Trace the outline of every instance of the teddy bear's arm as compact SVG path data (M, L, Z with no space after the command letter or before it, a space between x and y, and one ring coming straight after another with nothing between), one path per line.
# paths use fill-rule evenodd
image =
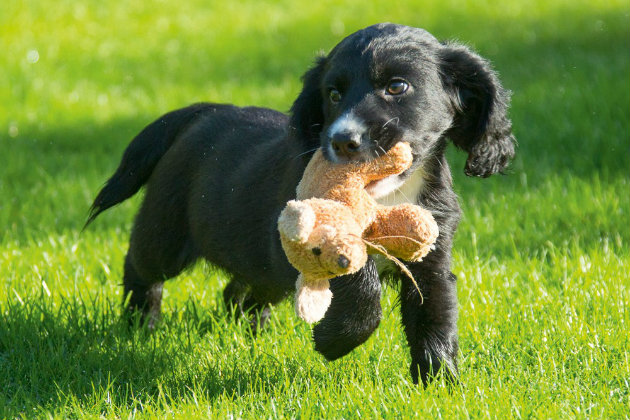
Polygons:
M366 162L357 162L345 164L334 163L327 160L320 149L316 151L306 168L302 178L296 190L298 200L306 199L315 197L326 198L347 202L344 198L351 197L358 189L362 189L371 182L385 178L391 175L400 174L411 166L413 159L410 145L400 141L386 153Z
M358 170L366 179L368 182L381 179L391 175L399 174L411 167L413 159L410 145L404 142L400 142L395 145L386 153L370 161L359 164L357 164Z
M378 206L375 219L364 233L364 239L385 248L389 254L406 261L419 261L432 249L439 233L437 224L429 211L415 205L407 203L395 206Z

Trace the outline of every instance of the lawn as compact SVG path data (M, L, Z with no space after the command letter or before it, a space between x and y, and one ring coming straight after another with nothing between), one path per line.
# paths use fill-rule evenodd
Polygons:
M630 5L624 0L522 1L268 1L123 1L25 0L0 3L0 396L0 418L628 418L630 411L630 29ZM456 237L453 269L458 278L461 382L450 389L440 379L424 390L411 384L408 369L409 358L393 287L385 288L383 324L367 343L339 361L328 363L312 349L309 327L294 316L289 301L275 308L269 330L253 339L245 325L232 322L220 298L227 276L201 263L165 286L164 321L154 334L130 330L119 320L122 266L132 220L141 195L102 215L91 227L81 232L91 200L118 163L125 146L142 127L166 111L200 100L288 109L300 88L300 77L318 51L327 51L347 33L381 20L424 27L440 38L463 41L493 62L505 86L513 92L511 115L519 144L518 155L508 175L481 180L464 177L464 155L450 149L449 156L464 215Z

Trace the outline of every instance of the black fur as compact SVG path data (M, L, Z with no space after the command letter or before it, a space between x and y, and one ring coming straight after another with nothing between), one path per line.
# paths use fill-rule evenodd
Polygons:
M234 275L224 293L226 303L237 307L238 313L252 311L260 314L254 328L262 327L269 316L269 307L293 293L297 274L282 251L276 227L279 212L295 194L295 188L313 151L321 146L332 161L367 160L385 151L400 140L411 143L415 164L397 179L402 183L420 167L424 186L418 190L414 201L432 211L441 231L436 248L422 262L408 265L423 292L423 303L410 281L399 275L402 318L412 356L411 373L413 380L425 382L443 366L449 376L457 375L457 306L455 276L450 272L451 248L460 213L444 154L448 138L469 154L465 174L484 177L504 170L514 153L514 142L507 114L509 97L487 62L463 46L441 43L424 30L397 25L381 23L348 36L303 76L304 88L292 106L290 117L269 109L200 103L165 115L144 129L129 145L119 167L96 198L87 223L104 210L126 199L146 184L146 194L135 221L125 262L124 288L128 311L140 311L152 326L159 317L162 284L201 257ZM380 322L380 278L372 259L359 273L331 281L333 301L323 320L314 329L315 348L330 360L343 356L367 339ZM342 151L331 144L333 135L353 137L356 146ZM390 94L391 80L408 82L409 89L400 94Z
M452 139L455 145L469 153L464 172L470 176L486 177L503 170L514 156L515 140L511 132L511 123L507 116L507 110L509 102L509 94L501 86L496 75L485 60L465 47L447 44L440 55L442 75L456 112L455 122L452 128L447 132L447 136Z
M370 258L365 267L357 273L332 280L330 288L333 294L333 301L327 311L324 319L314 327L313 334L316 350L325 355L328 360L334 360L343 356L367 340L380 323L381 315L380 299L381 295L381 285L378 280L378 273L374 261Z

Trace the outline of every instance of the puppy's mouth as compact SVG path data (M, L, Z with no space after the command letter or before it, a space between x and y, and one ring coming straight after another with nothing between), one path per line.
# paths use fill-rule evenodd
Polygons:
M375 181L370 182L365 188L365 189L374 199L378 199L386 196L395 191L402 186L408 177L406 174L407 171L402 172L404 173L391 175L385 178Z
M333 146L329 144L322 148L324 155L326 159L334 163L341 164L345 164L357 162L365 162L369 161L373 159L377 156L371 149L362 145L355 150L351 155L347 155L334 151Z
M413 163L416 157L412 153L413 159L411 164L404 169L401 168L400 172L397 173L378 180L372 181L366 185L365 189L375 200L389 195L400 189L410 177L415 168ZM385 152L383 149L383 152L388 154L389 151ZM397 141L395 145L400 144Z

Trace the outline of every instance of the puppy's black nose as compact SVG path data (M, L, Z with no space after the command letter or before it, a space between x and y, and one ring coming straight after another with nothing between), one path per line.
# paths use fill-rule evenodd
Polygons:
M360 136L354 133L348 132L338 132L334 133L330 140L333 151L339 156L344 157L351 159L357 155L358 155L361 142Z

